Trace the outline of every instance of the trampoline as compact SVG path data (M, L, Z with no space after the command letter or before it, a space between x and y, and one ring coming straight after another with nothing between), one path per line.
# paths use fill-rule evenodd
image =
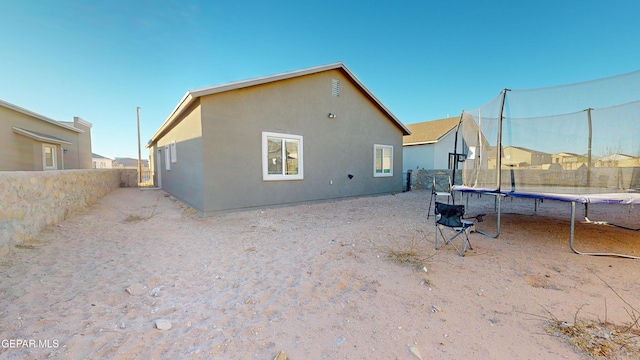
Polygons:
M498 191L486 189L479 189L459 185L453 186L453 190L465 194L480 194L496 196L496 233L492 234L476 229L477 232L490 237L497 238L500 234L501 204L503 197L524 198L538 200L551 200L571 203L569 242L570 249L576 254L598 256L612 256L636 259L640 259L640 257L618 253L606 252L589 252L577 250L574 244L575 232L576 204L584 204L588 212L588 204L624 204L629 205L640 204L640 193L604 193L582 194L575 194L553 193L542 187L538 189L531 188L520 191L509 190L509 191L502 190ZM640 228L633 228L604 221L592 221L588 219L588 214L585 215L586 222L595 224L615 226L634 231L640 230Z
M448 155L453 168L453 191L465 194L482 194L496 196L497 232L493 234L477 231L487 236L498 237L500 233L501 200L506 197L533 199L537 201L550 200L571 203L570 235L569 242L571 250L577 254L615 256L638 259L639 257L622 254L578 251L574 245L576 204L585 204L585 221L595 224L612 225L631 230L640 230L603 221L590 221L587 214L589 204L616 204L632 206L640 202L640 83L640 71L582 83L528 90L505 90L479 109L462 112L456 132L454 151ZM455 179L457 173L462 179Z

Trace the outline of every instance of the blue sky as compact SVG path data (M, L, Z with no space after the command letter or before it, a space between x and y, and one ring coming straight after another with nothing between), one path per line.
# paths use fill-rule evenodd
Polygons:
M402 122L408 124L459 115L463 109L476 109L498 94L503 88L528 89L578 82L640 70L640 1L549 0L443 1L225 1L94 1L0 0L0 36L3 45L0 54L0 99L60 121L71 121L76 115L92 123L93 152L110 157L137 157L136 106L140 107L142 144L147 142L187 90L322 65L342 61Z

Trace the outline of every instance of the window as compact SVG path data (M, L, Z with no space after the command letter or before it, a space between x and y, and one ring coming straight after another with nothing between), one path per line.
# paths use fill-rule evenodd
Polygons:
M262 132L262 155L263 181L284 180L299 180L303 179L303 137L295 135L283 134L267 132Z
M455 165L455 157L453 153L449 153L448 164L448 168L446 169L453 169Z
M56 170L57 168L56 155L56 147L55 145L51 145L43 144L43 169L46 170Z
M380 145L376 144L374 147L374 176L377 177L393 176L393 146L384 145Z
M171 163L177 163L177 158L176 143L174 140L170 145L170 151Z
M166 146L164 147L165 153L165 169L167 170L171 170L171 165L170 167L171 159L171 155L170 146Z

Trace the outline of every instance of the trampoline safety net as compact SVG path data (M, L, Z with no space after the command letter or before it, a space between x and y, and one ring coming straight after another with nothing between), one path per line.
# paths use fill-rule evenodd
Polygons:
M466 155L458 166L462 171L462 186L477 190L498 191L527 191L566 194L583 194L630 193L640 192L640 71L614 77L567 85L546 88L525 90L505 90L480 108L462 113L459 134L463 145L457 144L457 149Z

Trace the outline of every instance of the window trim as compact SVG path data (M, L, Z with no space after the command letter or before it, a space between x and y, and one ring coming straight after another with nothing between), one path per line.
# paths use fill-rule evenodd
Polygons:
M303 137L304 136L271 132L262 132L262 149L261 153L263 181L279 181L300 180L304 180L303 153ZM269 174L268 160L268 138L277 138L281 140L293 140L298 142L298 173L293 175L277 174Z
M43 143L42 146L43 168L43 170L57 170L57 147L56 145ZM52 157L52 166L47 166L46 157L46 148L50 148L53 150L51 151Z
M170 153L171 163L177 163L177 155L176 146L176 142L175 140L171 142L170 147Z
M164 147L165 155L164 153L165 161L165 170L170 171L171 169L171 163L170 158L171 160L171 154L170 147L169 145L165 145Z
M374 144L373 159L373 177L393 177L393 165L394 167L393 154L394 150L392 145ZM390 166L388 174L384 172L384 163L383 165L381 174L377 172L376 164L377 158L377 149L383 149L383 159L384 157L384 149L390 149Z

